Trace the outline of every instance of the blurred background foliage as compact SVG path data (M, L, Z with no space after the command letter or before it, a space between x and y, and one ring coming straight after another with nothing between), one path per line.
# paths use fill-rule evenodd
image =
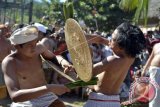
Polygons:
M135 24L139 24L139 19L145 19L143 23L147 24L147 17L149 1L151 0L65 0L67 1L61 0L15 0L18 1L29 2L33 1L32 21L35 22L40 22L46 25L52 25L56 23L60 25L60 26L64 26L65 22L66 19L70 17L75 19L80 22L83 22L86 26L98 31L102 31L109 32L121 23L125 21L131 22ZM15 8L11 8L13 9L4 10L6 11L7 18L8 17L12 16L16 23L22 23L21 16L22 11ZM24 10L24 14L23 23L28 23L28 18L29 14L28 10Z
M116 26L125 21L132 21L135 11L123 11L119 6L119 0L70 0L70 2L73 2L74 9L73 12L73 18L74 18L78 21L83 20L88 28L89 27L90 27L96 30L101 31L109 31L115 28ZM48 23L44 23L46 24L50 23L51 24L56 23L54 22L59 21L64 26L65 16L63 13L63 2L60 2L60 0L49 0L51 1L45 0L40 1L42 2L34 1L33 13L34 17L33 18L34 21L41 21L43 16L48 16L49 18L49 19Z

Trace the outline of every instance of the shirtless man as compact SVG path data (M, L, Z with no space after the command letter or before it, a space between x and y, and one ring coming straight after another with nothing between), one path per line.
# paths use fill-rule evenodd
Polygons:
M2 60L9 54L10 54L12 47L9 40L8 41L6 37L10 36L10 32L8 28L4 25L0 25L0 88L6 87L5 86L4 79L2 74L1 65Z
M3 60L2 64L2 68L4 75L5 82L10 96L13 102L10 107L19 107L23 106L28 107L65 107L65 106L58 98L55 94L60 95L70 91L68 88L63 85L49 84L48 85L45 79L43 70L42 65L42 61L40 57L40 53L43 56L50 58L54 57L54 56L51 52L47 50L47 48L42 45L37 43L38 39L38 31L36 27L32 26L28 26L21 29L16 30L11 36L10 39L11 43L15 46L16 50L15 52L9 55ZM60 56L56 56L57 59L60 63L65 65L66 63Z
M154 99L150 102L149 103L149 107L159 107L160 103L160 86L159 88L160 84L160 43L158 43L154 45L152 52L144 67L143 66L143 70L141 76L144 76L148 68L148 70L150 75L150 79L154 81L158 84L158 87L154 87L156 88L155 92L156 91Z
M127 74L128 70L134 61L136 56L137 55L144 49L145 45L145 39L143 34L139 28L130 24L126 23L124 23L122 24L116 28L117 29L113 32L111 41L109 41L109 47L113 50L114 55L106 58L102 61L98 63L94 64L93 69L93 76L97 76L99 79L98 84L94 86L93 85L92 91L89 95L89 98L84 107L120 107L120 103L119 92L120 87L124 80ZM106 44L108 43L107 39L105 43ZM102 43L102 42L103 41L99 42Z

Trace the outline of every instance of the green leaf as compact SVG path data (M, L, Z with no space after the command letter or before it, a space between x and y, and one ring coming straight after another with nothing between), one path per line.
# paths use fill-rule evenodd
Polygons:
M148 10L149 4L149 0L144 0L144 23L146 27L148 19L147 16L148 18Z
M142 14L142 13L144 6L144 1L146 0L139 0L139 1L135 15L135 16L134 20L136 24L138 24L140 17Z
M98 78L97 77L93 77L90 81L86 82L82 81L83 80L78 80L75 82L69 83L64 85L67 87L71 89L73 89L79 87L84 87L90 85L96 85L97 84Z

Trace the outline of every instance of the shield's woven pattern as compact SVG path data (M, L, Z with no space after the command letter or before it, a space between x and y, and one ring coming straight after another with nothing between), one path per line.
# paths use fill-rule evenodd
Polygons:
M69 19L66 21L65 28L65 36L68 49L71 56L72 61L73 65L74 66L77 73L81 80L86 81L86 82L90 80L92 76L92 62L90 50L86 39L83 31L77 22L73 19Z

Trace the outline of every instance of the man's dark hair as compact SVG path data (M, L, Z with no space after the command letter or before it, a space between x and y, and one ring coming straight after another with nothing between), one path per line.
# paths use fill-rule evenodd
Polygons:
M124 49L127 54L132 57L137 57L135 56L141 53L144 48L145 50L146 45L146 41L142 31L137 26L133 25L130 24L125 22L126 23L123 23L117 27L118 32L117 35L118 37L116 41L121 48Z

